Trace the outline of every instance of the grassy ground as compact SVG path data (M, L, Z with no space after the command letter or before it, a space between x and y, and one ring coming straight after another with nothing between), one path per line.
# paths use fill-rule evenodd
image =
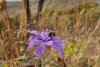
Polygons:
M40 59L37 57L33 57L31 51L28 53L26 52L28 35L26 32L26 30L30 28L31 29L39 30L39 31L44 29L46 28L53 29L51 30L55 31L56 35L62 37L60 38L66 40L66 44L63 48L65 53L65 57L64 60L62 59L58 53L54 50L52 50L51 53L48 49L43 58L44 67L63 67L64 63L67 65L64 67L99 67L100 65L100 8L96 3L92 2L87 2L89 3L82 3L74 5L69 8L63 6L68 6L68 4L59 5L55 7L54 7L55 5L53 4L48 6L44 5L44 8L42 12L42 15L38 23L36 23L35 18L35 13L31 18L31 23L26 25L24 13L23 15L18 15L14 17L10 17L8 20L4 11L1 15L0 13L0 67L28 67L29 64L29 67L33 67L33 65L36 67L38 67L40 62ZM53 7L55 8L52 8ZM8 23L9 22L11 23Z

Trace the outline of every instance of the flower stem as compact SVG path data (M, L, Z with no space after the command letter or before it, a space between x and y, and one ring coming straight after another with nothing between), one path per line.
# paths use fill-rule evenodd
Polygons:
M41 58L41 67L44 67L43 62L43 58Z
M43 62L43 58L40 58L40 60L39 67L44 67Z
M65 60L63 57L64 65L64 67L66 67Z

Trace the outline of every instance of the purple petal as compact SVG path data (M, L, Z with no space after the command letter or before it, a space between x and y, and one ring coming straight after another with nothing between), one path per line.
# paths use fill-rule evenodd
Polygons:
M37 35L39 34L39 32L34 30L33 29L30 33Z
M40 33L38 31L34 30L31 31L29 30L26 32L37 35Z
M29 41L30 41L35 37L31 36L30 36L28 40Z
M65 40L61 40L59 37L55 37L53 40L56 42L54 43L61 45L59 46L63 46L67 43L66 42Z
M61 46L59 44L55 44L51 46L55 49L56 49L59 54L64 58L64 53Z
M42 43L42 40L38 40L37 38L32 38L34 39L31 39L28 45L28 47L27 52L32 46L39 45Z
M63 39L60 43L61 46L64 46L66 43L65 39L64 41Z
M39 39L36 38L32 39L29 43L29 45L37 45L41 44L42 40L37 40Z
M44 31L40 33L40 35L44 41L46 38L45 32Z
M58 37L56 37L52 40L54 40L54 42L52 46L55 50L56 49L61 56L64 57L64 53L62 49L62 45L63 47L65 45L65 41L64 40L60 40L60 38Z
M52 41L49 41L45 42L45 44L51 46L49 45L53 45L54 41L50 40Z
M43 56L44 52L45 45L39 45L35 51L34 52L35 55L41 57Z
M49 38L49 33L51 32L44 30L46 31L42 31L40 34L40 36L41 36L43 40L45 40Z
M31 30L29 29L27 31L29 34Z

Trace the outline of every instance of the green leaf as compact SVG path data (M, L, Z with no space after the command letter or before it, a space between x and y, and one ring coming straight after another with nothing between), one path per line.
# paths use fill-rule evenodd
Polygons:
M4 63L0 65L0 67L10 67L6 64Z
M73 43L71 42L66 46L64 47L65 53L65 57L69 57L73 52L74 51L73 48Z

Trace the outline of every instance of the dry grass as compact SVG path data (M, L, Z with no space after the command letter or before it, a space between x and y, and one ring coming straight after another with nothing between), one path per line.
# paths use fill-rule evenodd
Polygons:
M24 67L24 65L34 64L36 67L40 60L34 57L31 59L33 57L29 56L27 60L27 58L28 54L26 53L27 43L27 39L28 34L26 33L26 29L29 28L31 29L42 30L46 28L48 28L54 30L57 36L59 36L63 39L65 39L67 43L65 47L64 46L65 56L65 62L68 67L99 67L100 65L100 8L96 5L92 3L92 5L90 5L87 7L88 4L84 4L84 8L83 6L78 6L71 8L63 8L63 6L59 6L54 8L54 9L47 7L44 8L42 14L42 16L38 23L35 22L34 17L33 15L32 19L32 23L30 24L26 24L25 17L24 15L11 18L7 19L7 17L6 13L1 13L3 14L0 19L0 64L1 62L0 66L3 67L19 67L17 64L23 67ZM54 49L53 52L48 58L46 57L44 57L44 64L47 66L57 67L61 65L62 65L63 61L61 58L59 62L59 56Z

